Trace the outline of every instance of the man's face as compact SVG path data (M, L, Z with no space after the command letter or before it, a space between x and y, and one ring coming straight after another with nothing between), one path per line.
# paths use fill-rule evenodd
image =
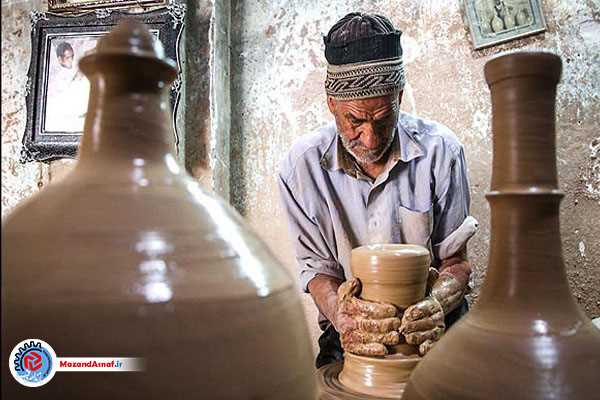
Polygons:
M390 147L393 140L396 125L398 118L401 93L399 97L387 96L357 100L339 101L328 96L328 106L335 118L338 131L345 149L360 163L366 164L378 162Z
M73 65L73 60L74 56L73 51L72 51L68 49L63 52L63 55L58 57L59 64L63 67L66 68L71 69Z

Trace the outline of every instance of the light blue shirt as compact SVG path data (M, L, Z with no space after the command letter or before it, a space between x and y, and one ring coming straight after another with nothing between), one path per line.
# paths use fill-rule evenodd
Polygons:
M370 243L409 243L425 245L432 253L434 266L460 249L475 232L478 223L469 215L470 193L463 147L450 129L438 123L402 113L399 119L388 161L382 173L374 180L363 174L353 159L343 148L334 124L327 125L314 133L301 136L282 161L278 180L283 206L288 217L290 233L297 259L301 288L307 292L308 283L318 274L326 274L344 280L352 276L350 266L350 255L353 248Z

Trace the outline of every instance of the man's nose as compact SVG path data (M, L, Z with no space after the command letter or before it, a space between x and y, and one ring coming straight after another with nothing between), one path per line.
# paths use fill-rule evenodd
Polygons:
M363 146L369 149L375 149L378 145L378 138L372 123L366 122L361 125L361 132L360 136Z

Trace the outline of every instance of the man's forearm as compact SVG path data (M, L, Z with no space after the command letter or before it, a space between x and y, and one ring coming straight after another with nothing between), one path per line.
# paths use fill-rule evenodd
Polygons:
M461 303L464 296L467 291L469 279L471 272L471 268L466 256L466 248L463 249L451 257L443 260L439 268L440 275L433 287L431 292L432 296L438 300L446 315L453 310Z
M470 275L472 271L469 261L467 259L467 254L466 245L462 249L452 256L442 260L440 265L438 269L439 273L446 273L454 276L459 282L465 286L468 284Z
M446 265L442 265L439 270L439 274L448 274L454 276L465 288L468 284L470 275L472 271L469 261L465 260L455 259L453 260L448 260L452 262Z
M309 282L308 289L317 307L324 316L331 322L335 322L335 316L337 308L337 291L342 282L341 280L334 277L322 274L319 274Z

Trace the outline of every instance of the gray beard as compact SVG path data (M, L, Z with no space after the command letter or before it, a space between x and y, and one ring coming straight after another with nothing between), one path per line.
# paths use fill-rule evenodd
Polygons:
M376 149L364 151L362 155L356 154L352 149L361 143L358 139L352 140L348 139L342 135L340 135L341 140L344 148L349 153L355 158L357 162L362 163L373 163L378 161L384 156L391 146L393 142L396 133L394 129L394 132L389 137L386 143L381 147Z

